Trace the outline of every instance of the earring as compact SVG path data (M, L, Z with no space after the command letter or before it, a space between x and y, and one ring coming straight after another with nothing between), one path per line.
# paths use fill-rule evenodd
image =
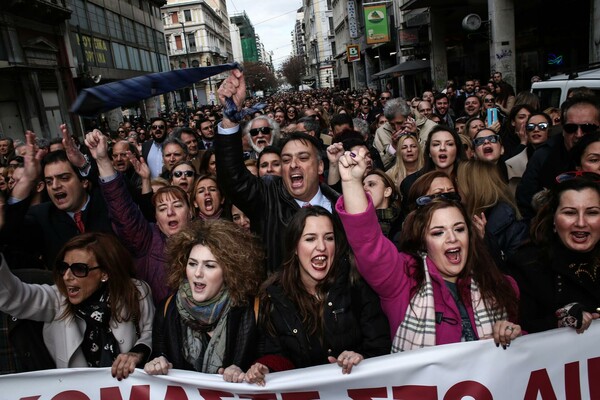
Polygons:
M105 281L106 283L108 279L107 278L103 278L102 280L101 278L101 282L105 283Z

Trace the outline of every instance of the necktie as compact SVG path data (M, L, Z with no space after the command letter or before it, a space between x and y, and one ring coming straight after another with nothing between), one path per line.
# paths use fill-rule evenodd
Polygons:
M85 232L85 227L82 218L82 211L79 211L74 213L74 220L77 227L81 234Z
M307 202L303 204L302 207L303 208L307 208L312 207L312 204L309 202Z

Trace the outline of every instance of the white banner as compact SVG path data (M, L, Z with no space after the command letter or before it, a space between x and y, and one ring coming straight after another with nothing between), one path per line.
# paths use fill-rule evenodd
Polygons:
M506 350L496 347L490 340L441 346L365 360L348 375L342 375L340 367L329 365L269 374L265 388L253 385L225 383L220 376L177 370L166 376L149 376L137 369L128 379L119 382L111 377L109 369L66 369L0 376L0 400L203 400L241 399L290 400L336 399L469 400L542 400L562 399L569 400L600 399L600 323L595 322L587 332L578 336L573 329L561 329L519 338Z

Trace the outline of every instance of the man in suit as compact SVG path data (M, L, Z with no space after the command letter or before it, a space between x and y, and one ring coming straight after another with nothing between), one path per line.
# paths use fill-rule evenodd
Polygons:
M147 141L142 144L142 156L150 168L152 178L160 177L163 167L163 163L162 144L168 136L166 122L164 119L159 117L151 120L151 134L153 139Z

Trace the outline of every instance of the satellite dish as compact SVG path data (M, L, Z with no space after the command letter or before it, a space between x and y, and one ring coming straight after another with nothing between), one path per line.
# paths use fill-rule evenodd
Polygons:
M481 18L476 14L468 14L468 15L464 17L462 21L462 28L468 31L474 31L478 30L481 26L482 22Z

